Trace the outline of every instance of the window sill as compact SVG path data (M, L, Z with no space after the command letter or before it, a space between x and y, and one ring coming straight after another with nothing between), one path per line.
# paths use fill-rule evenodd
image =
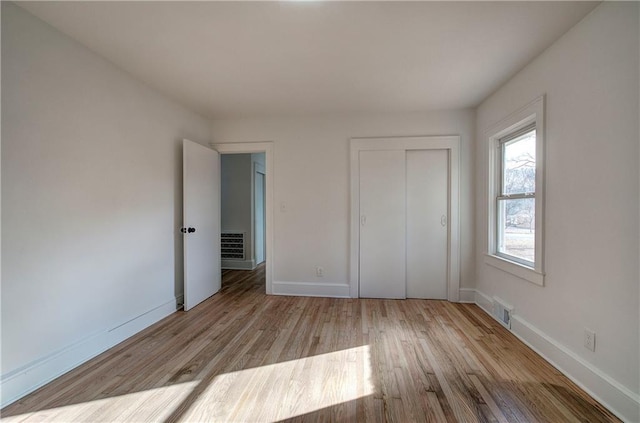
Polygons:
M544 286L544 274L531 268L511 261L491 254L485 254L484 260L486 264L516 276L527 281L540 286Z

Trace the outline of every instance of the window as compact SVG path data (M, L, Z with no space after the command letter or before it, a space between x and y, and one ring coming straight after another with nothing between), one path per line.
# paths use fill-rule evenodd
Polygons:
M500 188L496 197L497 205L497 243L496 254L503 257L533 268L535 261L535 192L536 136L535 123L524 128L499 140L498 144L500 161Z
M489 156L488 239L487 263L536 284L543 285L543 231L542 209L543 197L543 97L517 112L494 127L488 134L490 152Z

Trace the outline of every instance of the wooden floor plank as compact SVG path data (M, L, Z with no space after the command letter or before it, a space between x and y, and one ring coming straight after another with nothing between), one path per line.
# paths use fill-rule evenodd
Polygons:
M423 300L340 299L269 296L264 295L264 265L253 271L224 271L222 291L186 314L181 310L0 411L4 422L144 421L333 422L348 421L387 422L615 422L619 420L475 305Z

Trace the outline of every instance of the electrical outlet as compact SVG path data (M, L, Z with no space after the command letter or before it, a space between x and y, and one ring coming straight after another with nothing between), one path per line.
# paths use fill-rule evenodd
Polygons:
M323 277L324 275L324 271L323 267L319 266L316 266L315 271L316 269L316 276L319 277Z
M590 350L595 352L595 339L596 333L586 328L584 330L584 347Z

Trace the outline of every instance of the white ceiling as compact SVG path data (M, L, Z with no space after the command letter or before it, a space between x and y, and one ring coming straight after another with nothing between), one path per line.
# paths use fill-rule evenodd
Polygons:
M20 6L74 38L149 85L209 118L363 112L403 112L474 107L574 25L596 6L597 2L533 2L19 2Z

